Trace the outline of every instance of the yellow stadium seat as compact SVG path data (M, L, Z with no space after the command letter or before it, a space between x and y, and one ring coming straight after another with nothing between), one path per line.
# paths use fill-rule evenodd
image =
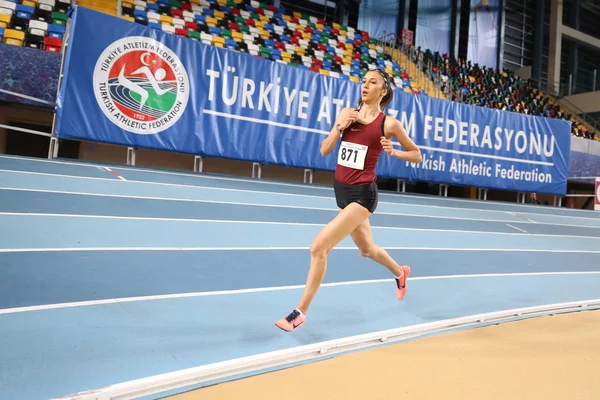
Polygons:
M243 34L241 32L233 31L232 32L232 38L237 41L243 41Z
M356 76L350 76L350 81L358 83L359 82L359 78Z
M310 40L312 36L313 35L309 32L303 32L302 37L304 38L302 39Z
M339 30L341 26L340 25L340 24L334 22L332 25L333 27L334 28Z
M325 75L329 76L329 71L324 69L320 69L319 73Z
M206 25L210 27L216 27L217 23L218 22L216 18L212 17L206 17Z
M294 11L293 14L294 17L298 18L302 18L302 14L300 12Z
M161 15L160 18L161 23L165 23L169 25L172 25L173 18L171 16Z
M224 12L223 12L219 10L214 10L214 16L219 20L220 20L224 19L225 15Z
M288 15L283 15L282 18L284 21L289 22L291 19L292 18Z
M23 31L11 29L6 29L4 33L4 42L7 44L17 46L22 46L23 42L25 38L25 34Z
M126 15L122 15L121 18L131 22L135 22L135 19L132 17Z
M0 27L5 28L7 27L10 22L11 18L9 15L4 14L0 14Z

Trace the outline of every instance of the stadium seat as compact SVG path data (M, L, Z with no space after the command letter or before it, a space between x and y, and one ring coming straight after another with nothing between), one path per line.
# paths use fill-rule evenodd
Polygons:
M22 46L25 38L25 34L24 32L20 30L10 29L5 29L4 33L3 42L10 45L18 46Z
M13 2L5 0L0 0L0 14L4 14L9 16L10 17L11 17L15 14L17 6L17 4Z
M46 22L50 24L53 23L52 18L52 13L55 7L55 0L38 0L37 8L34 14L33 18Z
M62 43L62 39L47 37L44 40L44 49L49 52L53 52L58 53L61 51Z
M48 37L60 39L64 38L63 37L65 32L65 28L64 26L49 24L48 27Z
M0 28L7 28L11 20L11 16L6 14L0 14Z
M247 52L255 56L312 70L325 75L357 82L370 68L385 68L390 75L399 76L404 72L397 63L392 64L390 55L366 32L335 23L329 24L321 18L303 13L295 12L289 13L283 8L262 2L235 0L193 0L189 1L163 0L123 0L121 4L122 19L210 45L236 51ZM4 28L3 41L10 40L11 44L52 51L60 51L71 0L0 0L0 27ZM98 0L80 0L77 4L85 4L91 8L98 7ZM116 1L102 1L104 7L110 8L115 5ZM22 31L24 36L15 34L11 31Z
M25 46L38 49L42 49L43 47L44 39L47 35L48 31L48 25L46 22L35 20L29 22L29 27L26 36Z

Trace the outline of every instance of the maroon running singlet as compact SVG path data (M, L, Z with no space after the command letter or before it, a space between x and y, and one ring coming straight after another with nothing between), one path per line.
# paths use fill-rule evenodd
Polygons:
M343 132L339 149L335 174L335 178L338 182L349 185L364 185L376 181L376 176L375 169L382 150L382 146L380 140L383 134L383 124L386 114L381 112L374 121L366 125L354 122Z

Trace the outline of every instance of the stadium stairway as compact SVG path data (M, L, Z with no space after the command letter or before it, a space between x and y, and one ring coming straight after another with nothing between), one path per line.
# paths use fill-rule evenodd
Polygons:
M77 5L83 7L91 9L111 15L117 16L118 12L117 5L117 1L113 0L78 0Z

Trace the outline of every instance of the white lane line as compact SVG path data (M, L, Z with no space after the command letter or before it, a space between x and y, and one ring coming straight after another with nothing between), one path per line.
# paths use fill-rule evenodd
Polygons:
M527 233L527 231L520 228L514 226L510 224L506 224L507 226L515 229L521 232L526 233ZM530 236L549 236L547 235L540 235L533 234L533 235Z
M171 247L133 246L127 247L58 247L36 248L0 248L0 253L33 252L66 252L89 251L279 251L310 250L309 246L273 246L251 247ZM449 247L445 248L434 247L388 246L381 246L387 250L422 251L454 251L477 252L530 252L588 254L600 254L600 250L556 249L500 248L453 248ZM359 250L354 246L340 246L332 250Z
M142 296L85 301L50 304L2 309L0 309L0 314L11 314L25 312L75 307L144 301L172 299L194 297L202 297L245 294L250 293L281 291L303 289L305 285L291 285L285 286L254 288L199 292L169 294L165 295L158 295ZM434 276L430 276L407 278L411 281L472 278L503 277L541 276L564 275L600 275L600 271L578 271L568 272L564 271L562 272L507 273L469 274ZM388 283L393 281L392 277L388 279L380 279L348 281L325 283L320 286L324 287L332 287L365 284Z
M517 214L513 212L506 212L516 217L529 222L530 223L537 223L537 222L530 219ZM558 215L557 217L571 217L564 215L564 216ZM544 215L542 214L533 214L536 215ZM550 215L550 217L553 217L553 215ZM529 214L531 213L526 213ZM584 218L586 217L581 217Z
M29 213L7 212L0 212L0 216L33 217L66 218L100 219L119 220L144 221L178 222L189 223L204 223L254 225L276 225L299 226L310 226L323 227L326 223L306 223L302 222L268 221L236 220L201 219L191 218L144 217L94 215L80 214L44 213ZM590 239L600 239L600 236L596 237L592 236L578 235L550 234L530 234L526 231L509 224L505 225L524 233L488 231L466 230L435 228L412 228L392 226L385 226L371 225L372 229L392 230L403 231L423 231L427 232L460 233L491 235L501 235L520 236L524 234L533 237L579 238Z
M202 203L236 205L275 208L332 211L337 212L337 208L315 207L305 206L285 205L241 202L237 202L214 200L208 200L146 196L95 193L71 191L35 189L0 187L0 190L32 192L37 193L50 193L65 194L87 196L151 200L182 202ZM487 222L501 222L499 223L517 222L512 220L471 218L447 216L423 215L407 213L389 212L382 212L378 211L377 214L382 215L405 216L411 217L441 219L470 221ZM545 225L565 227L575 227L596 229L600 229L600 226L579 225L575 224L545 223L540 223L540 225ZM537 223L530 220L530 222L523 221L518 223Z
M306 189L314 189L323 190L333 193L333 190L330 185L325 186L314 184L298 184L279 182L273 182L266 180L255 180L240 178L217 176L205 175L198 173L173 172L148 168L133 167L117 165L112 167L115 169L154 174L180 176L198 179L240 182L264 185L271 185L289 187L296 187ZM425 201L440 202L457 202L482 204L481 200L476 200L457 198L433 198L413 193L408 194L396 193L393 194L382 192L380 196L394 198L410 197ZM53 160L13 156L0 155L0 159L16 159L26 161L79 166L88 167L102 167L105 165ZM527 204L498 202L488 201L485 205L499 205L509 207L515 207L521 209L528 208L535 209L537 206ZM559 212L581 214L581 210L577 210L565 208L561 208ZM481 209L478 208L474 209L463 208L466 210L472 210L498 212L510 212L505 210ZM554 216L550 214L538 213L534 213L527 211L525 213L532 215ZM396 202L391 203L404 205L408 203ZM431 207L438 207L447 208L443 206L428 206ZM6 171L17 172L14 170L8 170ZM429 205L421 205L420 206L426 207ZM561 216L569 216L567 215L558 215Z
M153 185L173 187L180 187L200 189L208 189L212 191L221 191L238 192L260 194L264 194L272 196L281 196L311 198L332 200L333 196L322 196L303 194L262 191L244 189L224 188L220 188L209 186L193 185L155 182L132 180L130 178L129 182L145 185ZM430 208L451 210L455 212L463 210L465 211L485 213L507 213L503 210L478 209L446 206L430 205L380 201L379 204L383 204L403 207ZM60 177L75 179L81 179L100 180L114 182L114 180L109 178L87 177L37 172L19 171L0 169L0 172L5 172L38 175ZM596 218L573 216L567 216L571 218L586 220L600 221L600 219ZM568 217L566 216L530 213L525 213L529 215L540 215L546 217Z
M180 176L199 179L210 180L217 180L239 182L266 185L271 185L289 187L296 187L306 189L315 189L333 192L332 186L321 186L314 184L297 184L281 182L273 182L266 180L253 180L240 178L206 175L191 172L187 173L183 172L175 172L142 168L138 167L129 167L125 165L113 165L112 167L116 169L137 172L165 175ZM0 159L16 159L24 161L29 161L56 164L69 165L87 167L95 167L100 168L105 166L101 164L91 164L43 159L0 155Z
M126 181L126 179L116 172L111 169L107 167L104 167L104 169L115 176L121 180Z
M295 187L306 189L315 189L328 191L333 193L333 188L329 185L324 186L316 184L299 184L280 182L274 182L267 180L252 180L248 178L240 178L206 175L198 173L188 172L179 172L159 170L150 168L132 167L124 165L112 165L116 169L137 172L188 177L197 179L230 181L256 184ZM94 164L68 161L54 160L7 155L0 155L0 159L16 159L24 161L80 166L85 167L103 167L103 164ZM382 192L382 196L397 197L409 197L417 198L424 201L443 202L458 202L482 204L480 200L475 200L459 198L444 199L432 198L414 193L405 194L399 193L390 194ZM503 206L516 207L521 209L525 207L535 208L536 206L524 204L502 203L496 203L489 201L485 204L498 204ZM581 210L565 209L563 211L574 213L579 213ZM504 211L502 210L489 210L492 211Z

